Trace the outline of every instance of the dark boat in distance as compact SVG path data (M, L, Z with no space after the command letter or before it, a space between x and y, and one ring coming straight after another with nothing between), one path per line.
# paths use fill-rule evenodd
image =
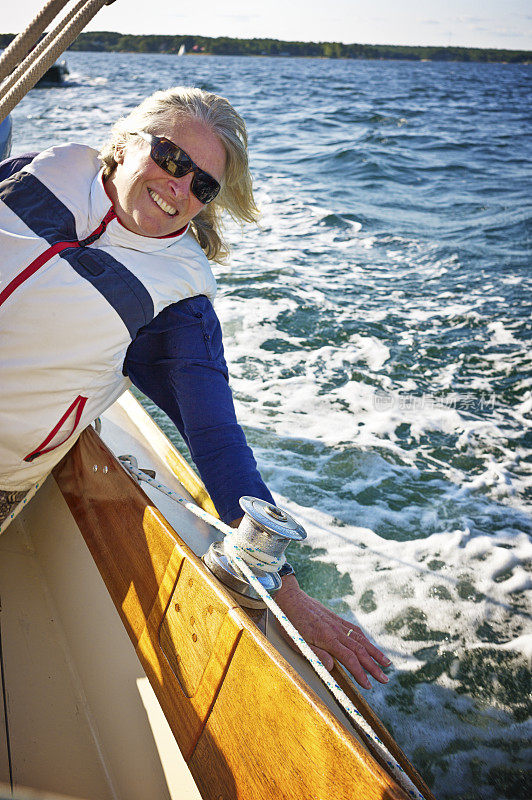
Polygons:
M65 78L69 73L69 71L65 59L55 62L43 75L36 84L36 87L40 87L45 88L62 84Z

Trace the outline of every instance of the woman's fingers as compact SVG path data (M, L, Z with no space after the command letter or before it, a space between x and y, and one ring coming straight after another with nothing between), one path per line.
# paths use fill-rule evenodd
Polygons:
M363 688L370 689L371 685L368 679L363 667L357 654L353 653L353 651L339 643L338 645L336 659L346 667L356 680ZM368 670L372 675L371 670Z
M366 672L381 683L388 683L388 678L378 665L387 666L392 662L376 647L370 642L360 628L339 617L316 600L310 597L298 587L279 597L279 604L289 618L327 669L332 669L335 658L349 670L357 682L364 688L371 688Z
M367 651L372 658L380 664L385 667L391 666L391 660L386 656L374 645L370 642L368 640L365 646Z
M366 671L382 683L388 682L388 679L362 648L356 653L339 643L334 655L334 657L348 669L360 685L367 689L372 687L367 677ZM334 666L334 659L331 653L315 645L310 645L313 651L328 670L332 670Z
M389 680L378 664L374 661L365 648L362 647L354 653L355 656L364 669L381 683L386 684Z
M310 645L311 648L315 654L320 660L328 671L332 670L334 666L334 660L332 656L326 651L316 646Z
M318 635L314 640L313 644L337 659L351 672L359 683L366 688L370 688L365 672L384 684L389 680L379 665L377 655L381 659L385 659L384 655L370 643L359 628L350 630L354 631L348 636L349 631L341 630L331 631L327 624L322 621Z
M364 643L357 641L351 641L352 637L347 638L345 635L339 643L339 655L335 656L353 673L352 666L356 664L361 666L366 672L382 683L388 683L388 678L368 650Z
M370 656L381 665L386 667L391 665L391 660L381 652L377 647L370 642L359 627L354 627L351 625L345 633L346 636L364 647Z

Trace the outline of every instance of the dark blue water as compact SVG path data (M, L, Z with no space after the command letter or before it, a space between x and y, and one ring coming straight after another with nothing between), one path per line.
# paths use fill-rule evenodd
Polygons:
M113 120L154 90L179 83L198 85L227 96L247 120L257 198L263 212L260 228L227 227L233 250L231 265L215 268L219 283L217 310L222 320L237 409L265 477L279 498L309 529L308 547L292 556L303 586L350 619L357 619L388 651L396 666L387 689L374 688L369 699L441 798L523 798L532 796L529 772L530 559L531 412L530 345L531 228L530 111L532 68L526 65L335 61L304 59L187 57L69 53L71 80L66 88L33 91L14 112L14 153L72 140L99 146Z

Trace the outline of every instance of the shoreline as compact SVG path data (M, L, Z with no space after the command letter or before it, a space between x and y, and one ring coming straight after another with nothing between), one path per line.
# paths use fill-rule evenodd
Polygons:
M420 59L411 58L363 57L358 58L343 56L332 58L321 55L301 55L251 54L224 54L207 52L203 53L192 52L179 56L174 52L149 51L143 52L136 50L115 50L111 49L105 50L83 49L74 47L67 49L65 53L73 52L86 53L101 53L121 55L128 54L143 56L171 56L181 58L187 56L211 58L209 57L235 58L282 59L333 61L350 62L381 62L402 64L406 63L413 64L455 64L491 66L497 65L518 66L528 66L532 65L532 60L514 61L501 60L495 61L470 61L463 59L447 59L443 60L426 58Z
M443 46L363 44L358 43L285 41L266 38L243 39L228 37L209 37L198 35L156 35L124 34L114 31L82 32L68 50L72 51L93 52L116 52L173 55L179 56L180 51L189 55L246 56L282 58L316 58L338 60L365 60L466 63L513 63L528 64L532 63L532 51L497 48L486 48ZM14 37L14 33L0 33L0 49L7 47Z

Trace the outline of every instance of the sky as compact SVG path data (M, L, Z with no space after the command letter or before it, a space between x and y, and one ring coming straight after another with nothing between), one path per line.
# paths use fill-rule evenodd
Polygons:
M260 37L302 41L335 41L356 43L480 47L516 49L532 49L532 3L528 0L368 0L241 0L210 0L184 5L161 0L116 0L112 5L101 9L86 30L106 30L140 34L191 34L245 38ZM24 28L46 0L11 0L4 5L0 19L0 32L18 32Z

